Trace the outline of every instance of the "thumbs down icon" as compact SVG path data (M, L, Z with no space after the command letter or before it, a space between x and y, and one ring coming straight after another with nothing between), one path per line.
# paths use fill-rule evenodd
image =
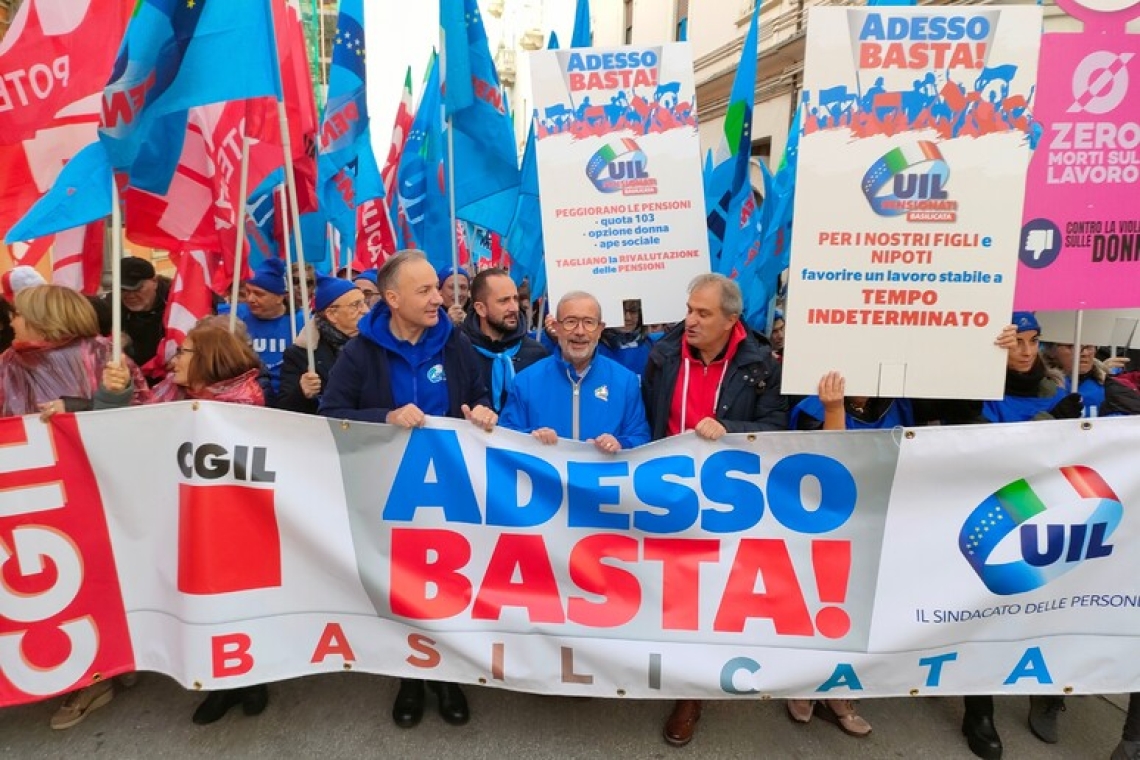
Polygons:
M1054 244L1054 229L1032 229L1027 232L1024 247L1025 251L1031 254L1034 261L1039 260L1043 252L1047 251L1052 249Z

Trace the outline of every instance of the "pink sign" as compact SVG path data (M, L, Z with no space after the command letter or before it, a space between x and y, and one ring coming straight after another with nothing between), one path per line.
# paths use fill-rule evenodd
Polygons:
M1125 22L1139 11L1136 7L1099 14L1061 0L1066 11L1085 20L1084 33L1052 33L1043 36L1039 77L1035 116L1042 128L1030 165L1019 257L1014 308L1021 310L1070 310L1092 308L1140 307L1140 121L1140 36L1125 33Z

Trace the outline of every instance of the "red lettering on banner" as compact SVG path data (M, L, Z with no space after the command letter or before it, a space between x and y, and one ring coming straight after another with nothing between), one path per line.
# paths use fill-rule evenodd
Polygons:
M179 489L178 589L187 594L207 595L281 586L281 545L274 505L273 488L232 485L192 485L181 482Z
M700 562L716 563L719 559L720 541L715 539L662 539L646 538L644 544L644 559L663 562L662 595L663 600L662 627L668 630L699 630Z
M211 645L213 674L213 678L222 678L242 675L251 671L255 661L249 652L252 642L249 635L242 633L234 633L211 637Z
M478 77L472 76L472 83L475 96L489 105L501 114L505 113L503 105L503 100L501 91L497 86Z
M504 605L526 608L531 623L561 623L565 622L557 583L543 537L539 535L522 535L503 533L497 541L472 610L472 619L499 620ZM519 583L512 582L517 568Z
M359 112L355 101L349 101L339 110L327 116L320 137L322 149L327 149L331 144L344 135L351 129L352 124L359 120Z
M436 641L422 634L410 634L407 639L408 645L419 657L410 654L405 660L408 664L419 668L428 669L436 668L442 660L440 653L434 648Z
M126 617L100 495L73 415L57 415L48 426L31 417L0 419L0 704L14 704L59 693L90 683L95 673L107 677L135 669Z
M327 624L323 631L310 661L313 665L322 662L330 656L338 656L347 662L355 661L356 657L340 624L334 622Z
M785 541L778 539L741 539L714 623L714 631L742 633L749 618L770 618L777 633L783 635L813 636L815 632ZM763 582L764 593L755 593L758 576Z
M471 559L471 549L466 537L452 531L426 529L394 529L391 533L391 609L394 614L415 620L445 619L465 611L472 597L472 583L459 572ZM429 585L434 585L436 593L432 598L428 596Z
M600 534L584 538L575 545L569 556L570 578L582 591L603 597L603 601L597 602L571 595L567 604L567 617L572 622L593 627L616 627L627 623L635 617L640 607L642 596L639 581L631 572L602 562L603 558L637 563L639 551L638 541L632 537L610 534Z
M897 42L884 43L878 42L862 42L859 51L859 67L865 69L946 69L965 68L976 69L984 67L986 48L986 43L958 42L915 42L911 43Z
M131 124L145 103L147 93L155 83L155 74L151 73L142 83L126 89L116 89L103 96L102 121L108 128L112 129Z

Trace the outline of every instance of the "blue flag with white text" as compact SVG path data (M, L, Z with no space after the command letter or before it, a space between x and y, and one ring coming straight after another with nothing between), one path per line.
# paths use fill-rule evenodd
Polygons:
M340 4L329 77L328 95L319 135L318 170L318 199L321 210L339 233L342 247L351 250L355 248L356 222L356 208L362 203L382 197L384 193L371 144L366 89L364 17L363 0L341 0Z
M515 212L520 181L517 150L507 99L502 88L489 50L487 37L476 0L440 0L440 18L444 47L442 78L446 116L451 128L455 166L453 171L456 214L459 218L500 234L506 234Z

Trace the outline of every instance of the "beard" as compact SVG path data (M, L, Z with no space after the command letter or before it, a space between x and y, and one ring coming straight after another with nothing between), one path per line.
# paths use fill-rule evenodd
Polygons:
M488 316L486 320L487 325L494 331L504 336L511 334L517 329L518 323L518 315L516 314L513 319L513 324L509 324L507 316L499 320L493 319Z

